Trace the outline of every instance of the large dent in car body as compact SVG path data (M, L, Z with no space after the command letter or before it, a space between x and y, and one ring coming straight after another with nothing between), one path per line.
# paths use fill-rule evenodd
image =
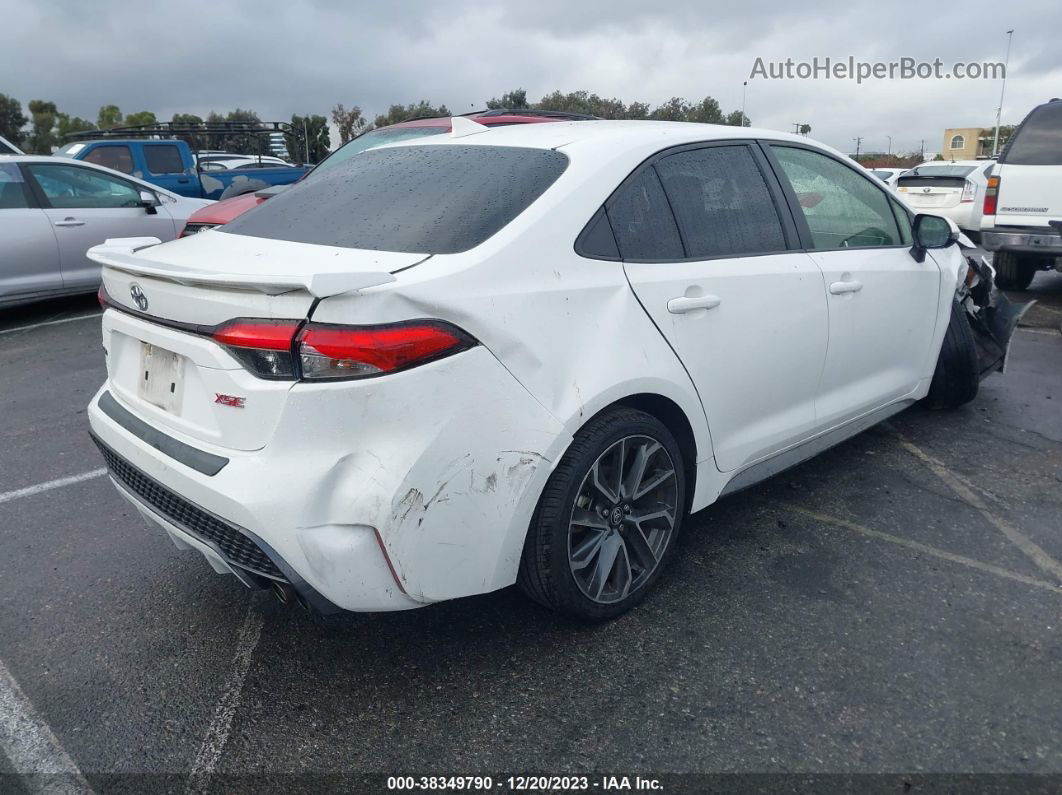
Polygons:
M967 277L959 286L957 296L964 308L972 330L977 349L979 374L982 379L994 372L1005 372L1007 356L1013 335L1022 316L1034 305L1035 301L1019 303L1011 301L1005 294L994 287L994 270L984 257L967 257Z

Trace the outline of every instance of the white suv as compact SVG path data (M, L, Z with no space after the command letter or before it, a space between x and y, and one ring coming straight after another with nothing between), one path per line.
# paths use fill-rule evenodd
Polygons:
M1052 268L1062 270L1062 136L1062 99L1054 99L1033 110L1022 123L1004 150L989 177L981 226L983 247L993 252L997 286L1004 289L1027 289L1037 270Z

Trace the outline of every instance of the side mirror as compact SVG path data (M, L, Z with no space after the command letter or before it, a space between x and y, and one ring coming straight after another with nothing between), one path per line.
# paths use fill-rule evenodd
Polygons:
M146 213L152 215L157 214L157 208L158 200L153 192L146 190L141 190L139 193L139 205L145 209Z
M925 214L917 214L914 219L912 229L913 243L910 254L919 263L924 262L927 249L942 249L957 242L960 233L957 227L947 219L940 216Z

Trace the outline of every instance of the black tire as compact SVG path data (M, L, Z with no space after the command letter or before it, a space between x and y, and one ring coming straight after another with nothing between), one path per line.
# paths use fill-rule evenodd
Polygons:
M929 391L924 401L927 407L933 409L953 409L971 401L977 395L979 384L978 357L972 330L963 308L958 302L952 301L950 318Z
M581 429L547 482L532 520L525 543L517 583L531 599L551 609L588 621L603 621L619 616L642 601L658 579L673 554L685 515L686 499L686 465L677 442L664 424L649 414L631 408L618 408L603 412ZM666 500L655 491L648 494L650 501L658 499L661 505L674 501L673 520L670 531L657 551L655 568L636 568L635 550L623 543L622 560L627 562L627 577L631 578L630 591L622 598L604 605L588 596L576 579L570 544L576 538L573 517L587 489L601 497L598 491L587 486L592 470L623 441L618 453L621 480L625 462L649 449L655 449L653 462L665 462L654 471L665 472L669 462L673 468L674 489L666 485ZM611 530L617 537L633 531L627 519L622 519ZM634 448L645 437L659 444L660 448L649 446ZM596 515L592 506L583 504L586 515ZM627 440L633 440L631 451L627 452ZM615 567L608 566L609 579ZM596 552L598 562L604 554ZM632 583L642 580L636 589ZM598 566L587 563L587 569ZM650 534L664 531L653 529Z
M993 266L996 272L995 283L999 289L1008 290L1026 290L1029 286L1041 264L1039 257L1000 251L995 253L993 257Z

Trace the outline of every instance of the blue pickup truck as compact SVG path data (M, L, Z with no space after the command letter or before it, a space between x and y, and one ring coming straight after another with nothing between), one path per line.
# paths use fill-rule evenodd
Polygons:
M108 139L101 140L81 140L65 145L53 154L98 164L131 175L183 196L211 199L219 199L272 186L290 184L299 179L309 168L304 166L259 167L205 172L199 170L191 148L185 141L177 139Z

